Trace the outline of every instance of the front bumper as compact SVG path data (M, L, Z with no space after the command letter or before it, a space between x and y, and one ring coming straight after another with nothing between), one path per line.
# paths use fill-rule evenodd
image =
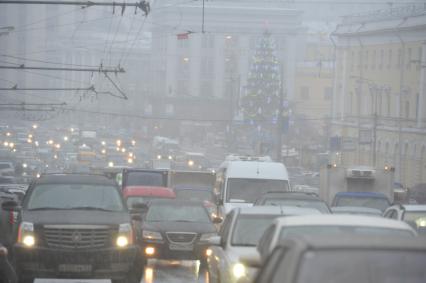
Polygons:
M173 249L172 246L173 244L166 241L151 241L145 240L141 242L141 251L146 258L165 259L188 260L202 260L206 259L206 251L210 245L205 242L196 242L190 245L181 244L179 250ZM150 255L145 252L147 248L154 248L154 254Z
M31 278L39 277L48 278L94 278L99 279L103 278L118 279L124 279L134 266L139 250L137 246L131 246L127 248L120 249L116 248L108 248L88 250L72 250L56 249L41 247L26 248L21 245L15 245L14 250L15 258L18 274Z

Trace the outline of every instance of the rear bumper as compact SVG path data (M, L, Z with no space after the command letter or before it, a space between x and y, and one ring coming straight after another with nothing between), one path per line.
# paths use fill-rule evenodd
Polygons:
M15 245L14 250L16 263L18 274L31 278L37 277L52 278L100 278L124 279L134 266L137 254L139 250L137 246L131 246L124 249L110 248L90 250L66 250L46 248L41 247L27 248L20 245Z

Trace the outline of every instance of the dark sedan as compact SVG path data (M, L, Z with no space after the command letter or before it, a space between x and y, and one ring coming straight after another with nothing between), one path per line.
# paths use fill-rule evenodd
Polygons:
M189 260L200 260L203 264L206 258L205 254L208 247L208 239L218 234L214 224L210 217L208 212L201 202L170 200L153 200L150 204L142 225L141 242L142 248L148 258L174 259Z
M261 198L257 199L254 205L257 206L265 206L263 205L272 206L291 206L316 209L322 213L327 214L331 213L331 211L327 204L317 196L315 194L299 192L287 191L289 192L271 192L264 194Z

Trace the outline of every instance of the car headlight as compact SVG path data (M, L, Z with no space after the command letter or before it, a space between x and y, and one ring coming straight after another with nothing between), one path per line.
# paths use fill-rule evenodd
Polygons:
M27 222L22 222L19 227L18 236L18 242L29 248L33 247L35 245L36 241L34 233L34 227L33 223Z
M116 239L116 243L117 247L122 248L124 248L128 246L129 245L133 244L133 231L132 227L130 223L119 224L119 229L118 234Z
M238 279L246 275L246 267L241 263L238 263L234 264L232 269L232 273L234 277L234 278Z
M212 237L217 236L217 234L215 233L204 233L206 234L202 234L200 238L200 241L207 241Z
M148 240L161 240L163 239L161 233L152 231L143 230L142 234L142 238Z

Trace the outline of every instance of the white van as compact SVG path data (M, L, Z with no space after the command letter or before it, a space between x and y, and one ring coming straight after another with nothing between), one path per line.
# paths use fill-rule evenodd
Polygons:
M231 155L226 158L225 162L223 162L216 173L215 191L218 196L220 209L222 217L236 207L243 207L252 206L254 202L264 194L268 192L285 191L289 191L290 189L288 173L286 168L283 163L274 162L268 157L244 157Z

